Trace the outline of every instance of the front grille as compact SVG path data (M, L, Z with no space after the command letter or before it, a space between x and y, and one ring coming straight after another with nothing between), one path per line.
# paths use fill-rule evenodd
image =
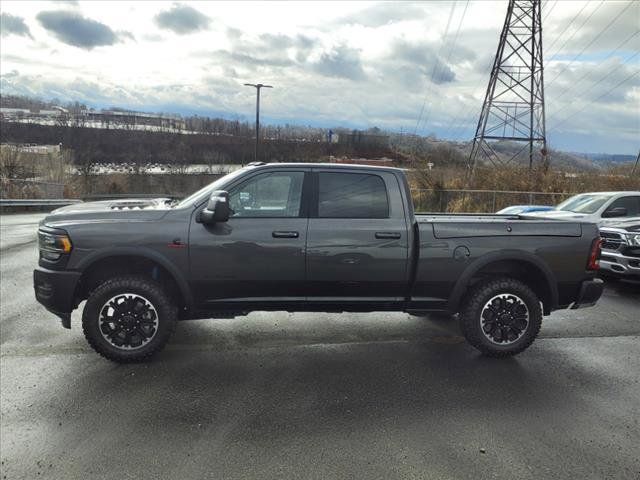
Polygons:
M601 231L600 235L603 241L602 245L602 249L609 250L620 250L621 246L626 244L624 237L620 234L612 232L605 232Z
M621 253L626 256L631 257L635 257L640 258L640 247L624 247L621 249Z
M613 250L618 250L623 243L622 242L604 241L602 244L602 249Z
M604 239L616 239L620 240L622 239L622 235L617 233L601 231L600 234L600 236Z

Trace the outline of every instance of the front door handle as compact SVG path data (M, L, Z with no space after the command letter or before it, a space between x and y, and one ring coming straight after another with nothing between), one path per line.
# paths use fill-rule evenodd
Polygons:
M295 231L273 231L272 233L272 237L275 238L298 238L299 236L299 232Z
M401 234L396 232L376 232L375 234L375 238L378 239L399 239L401 238Z

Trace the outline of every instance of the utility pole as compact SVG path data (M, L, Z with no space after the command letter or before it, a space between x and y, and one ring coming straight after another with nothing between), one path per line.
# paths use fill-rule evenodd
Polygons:
M245 83L244 85L256 88L257 97L256 98L256 128L255 151L255 162L259 161L258 157L259 151L259 126L260 104L260 92L261 88L274 88L270 85Z
M508 8L483 105L478 123L468 164L469 171L472 175L479 157L484 157L497 167L510 163L528 147L529 169L533 167L535 152L539 152L546 163L546 137L544 95L541 6L540 0L509 0ZM491 144L497 141L523 142L524 146L506 161L502 161Z
M638 166L640 159L640 150L639 152L636 159L634 167L632 169L631 175L634 175L638 167Z

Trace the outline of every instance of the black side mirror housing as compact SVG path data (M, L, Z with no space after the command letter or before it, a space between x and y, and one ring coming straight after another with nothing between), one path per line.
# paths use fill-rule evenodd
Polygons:
M231 211L229 204L229 194L225 191L220 190L212 192L205 208L200 212L199 219L200 223L207 224L211 224L228 221Z
M602 217L606 218L623 217L627 215L627 209L624 207L615 207L602 213Z

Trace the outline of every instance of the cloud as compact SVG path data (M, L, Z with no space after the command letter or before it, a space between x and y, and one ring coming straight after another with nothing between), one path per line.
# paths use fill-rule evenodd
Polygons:
M8 36L10 35L25 36L32 38L29 28L25 23L23 18L6 13L3 12L0 16L0 32L2 37Z
M336 21L337 24L356 24L371 27L378 27L398 22L405 21L418 20L425 17L426 13L424 9L420 6L413 4L401 2L396 3L388 2L373 5L357 12L343 17Z
M551 15L545 26L544 41L546 41L545 48L552 46L551 51L546 52L546 60L550 60L556 56L571 55L570 59L583 50L587 54L617 48L621 41L638 30L638 19L640 19L640 2L635 1L627 2L594 2L582 11L575 19L572 25L568 27L569 23L577 13L573 10L568 10L566 16L555 17ZM627 44L627 48L637 50L640 46L637 36L635 41ZM597 37L597 41L588 44Z
M44 28L53 34L57 39L66 44L80 48L90 50L96 47L112 45L119 41L118 35L108 26L95 20L84 17L78 13L62 10L56 11L44 11L39 13L36 17L42 26Z
M231 52L224 50L219 50L210 53L206 52L198 54L200 56L211 56L217 61L215 62L224 64L229 63L235 63L236 65L245 67L252 66L264 66L281 67L293 65L294 62L286 57L279 56L261 57L239 52Z
M432 46L427 44L410 43L404 40L398 40L392 44L390 53L387 58L393 63L407 65L412 69L420 71L434 83L439 85L455 81L455 73L449 65L440 59ZM446 51L445 47L442 51Z
M207 29L211 21L210 18L193 8L189 6L177 4L173 4L171 9L160 12L155 17L155 23L161 28L170 30L180 35L188 34Z
M323 53L318 61L312 64L313 69L317 72L325 76L331 77L342 78L353 80L363 80L366 76L361 63L359 50L351 48L345 45L341 45L328 52Z
M230 50L223 50L196 52L191 56L200 57L214 57L221 67L224 63L229 63L236 67L253 69L260 66L283 67L289 67L297 64L301 66L305 63L310 53L316 45L316 41L310 37L300 34L294 36L266 33L253 37L246 35L234 28L227 28L226 34L230 44Z

